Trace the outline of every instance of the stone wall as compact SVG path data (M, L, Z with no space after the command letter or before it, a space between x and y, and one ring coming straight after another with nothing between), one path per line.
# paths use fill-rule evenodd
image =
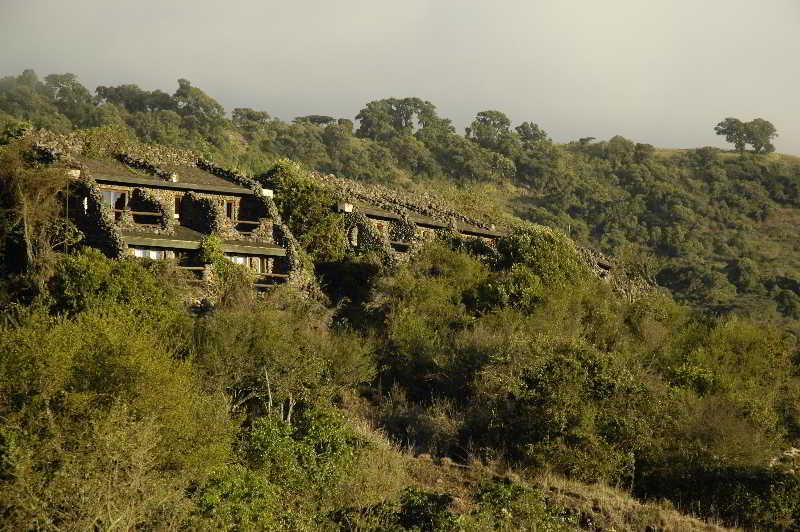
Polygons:
M203 159L197 159L196 166L221 178L226 179L251 190L256 198L261 202L267 214L268 218L274 225L274 242L286 249L285 261L276 261L275 269L280 273L285 273L289 275L289 283L303 290L313 297L323 297L313 272L313 265L288 227L282 220L279 211L272 198L265 195L262 186L256 180L231 170L225 169Z
M95 181L88 177L84 177L72 184L72 201L70 202L69 217L84 234L84 244L97 248L107 256L118 259L127 253L127 247L114 220L114 212L103 202L100 189Z
M467 224L489 230L493 229L493 225L469 216L448 207L445 202L431 193L418 194L400 191L379 185L364 183L317 172L311 172L310 176L341 200L348 201L359 200L386 211L402 215L414 214L430 218L440 223L450 225L455 222Z
M127 231L144 232L169 235L174 233L174 196L168 191L164 191L126 186L97 185L98 191L111 190L123 192L127 195L128 201L127 207L116 222L118 229ZM133 215L131 211L157 213L152 217L145 217L141 215ZM116 218L112 208L107 206L112 219Z

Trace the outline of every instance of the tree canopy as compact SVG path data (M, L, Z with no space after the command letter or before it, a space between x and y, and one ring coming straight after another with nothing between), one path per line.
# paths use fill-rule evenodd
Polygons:
M718 135L725 136L727 142L732 143L738 152L743 153L747 145L751 145L755 153L769 153L774 152L775 148L771 141L778 135L775 126L770 122L761 118L757 118L748 122L744 122L736 118L728 118L724 120L715 126L715 130Z

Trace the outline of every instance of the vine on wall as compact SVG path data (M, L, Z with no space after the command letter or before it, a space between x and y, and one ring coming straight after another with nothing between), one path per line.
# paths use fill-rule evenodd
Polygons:
M76 224L86 237L86 243L101 250L104 254L112 258L119 258L125 256L127 247L114 220L114 213L103 201L100 190L93 178L86 176L75 183L75 191L78 197L86 198L86 212L82 215L75 216Z
M160 234L174 234L175 229L174 210L174 204L164 199L159 198L157 194L151 191L140 188L135 188L131 193L131 199L129 203L130 210L136 211L153 212L158 213L159 219L159 229L154 231ZM133 222L133 218L127 211L126 224L119 224L129 230L137 230L140 226ZM147 228L147 232L154 232L153 228ZM127 218L130 218L130 223L127 223Z
M379 229L374 222L363 213L359 212L344 213L344 225L348 236L355 234L355 240L353 248L356 253L362 254L372 252L378 252L386 261L390 261L394 253L386 234Z

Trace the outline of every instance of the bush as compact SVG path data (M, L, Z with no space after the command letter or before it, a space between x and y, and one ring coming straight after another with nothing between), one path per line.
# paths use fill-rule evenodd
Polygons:
M346 330L335 332L328 328L332 312L313 301L306 299L289 287L281 287L253 305L219 309L195 322L193 345L194 361L214 389L224 390L232 396L234 411L244 410L255 416L267 413L291 422L293 413L306 406L330 399L340 390L371 379L375 371L369 344L359 336Z
M281 159L265 174L260 179L263 185L276 189L276 202L283 220L315 262L325 262L341 260L344 256L348 247L342 217L333 212L336 202L335 196L318 184L308 175L308 171L299 164L288 159Z
M661 469L650 473L637 488L638 495L650 497L668 497L675 502L707 516L722 518L726 523L756 529L782 530L791 529L800 521L800 478L794 474L788 474L764 468L736 468L716 467L692 469L687 470L679 466Z
M508 269L517 264L525 265L531 273L538 276L547 287L565 287L570 284L577 284L588 275L587 269L581 260L573 241L561 232L542 226L531 226L516 230L507 236L500 238L497 243L500 267Z
M446 493L437 493L409 487L403 494L400 501L401 506L398 512L398 523L407 529L423 532L458 530L458 517L449 509L453 501L453 497Z
M3 461L8 480L0 484L0 505L18 529L25 529L53 522L64 528L100 528L117 521L133 528L180 522L187 511L182 491L228 461L234 428L223 395L205 392L190 363L174 358L175 340L159 325L143 319L121 305L106 305L83 312L70 319L48 317L38 310L27 316L19 326L2 328L0 339L0 397L7 398L0 402L0 427L7 445Z
M532 312L544 298L544 288L541 278L525 265L515 263L508 271L504 271L494 275L477 288L473 304L477 309L485 311L500 307L510 306L524 312Z
M183 305L182 297L187 291L186 275L182 272L171 269L170 264L163 264L158 261L143 261L131 258L116 260L107 258L95 249L85 248L76 254L60 256L49 282L50 309L52 313L73 315L91 308L117 304L124 305L129 311L155 323L160 323L166 327L180 328L184 326L188 316Z
M278 529L294 523L291 514L284 514L282 506L281 491L258 473L241 466L233 465L222 469L214 473L192 496L195 507L192 526L244 530L261 529Z
M474 495L477 507L471 514L467 529L490 529L507 531L516 530L542 531L549 532L573 530L578 526L577 519L562 508L549 504L539 490L506 480L496 480L479 485Z

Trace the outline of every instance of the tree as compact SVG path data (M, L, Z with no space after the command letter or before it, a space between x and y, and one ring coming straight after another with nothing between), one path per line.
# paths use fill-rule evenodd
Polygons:
M636 148L633 142L619 135L616 135L609 140L606 145L606 158L615 168L618 167L630 164L634 159Z
M775 126L770 122L761 118L757 118L745 124L745 132L748 143L752 145L755 153L770 153L776 149L770 140L778 136Z
M114 87L98 86L96 92L99 98L106 102L118 105L130 112L153 112L163 110L177 110L177 103L173 97L166 93L160 90L150 91L146 91L133 84L127 84Z
M715 130L718 135L724 135L727 141L734 144L736 151L743 153L748 144L752 146L755 153L770 153L776 149L770 141L778 136L775 126L770 122L761 118L757 118L749 122L743 122L736 118L729 117L715 126Z
M294 122L298 123L305 122L321 126L326 126L337 121L333 117L325 115L315 115L311 114L313 115L299 116L294 119Z
M262 129L270 123L272 119L268 113L264 111L259 111L249 108L235 108L232 113L232 121L234 126L248 134L252 135Z
M0 111L12 117L30 122L35 128L46 128L56 132L66 132L72 129L72 125L69 119L62 114L51 97L51 93L47 86L41 81L33 70L28 69L16 77L11 76L0 78Z
M397 134L392 126L391 111L392 105L389 100L379 100L366 103L366 107L361 110L356 117L360 123L357 133L358 136L375 140L386 140L391 138Z
M505 155L513 155L517 150L518 144L518 140L510 129L510 120L504 113L494 110L486 110L478 113L472 123L466 129L466 137L487 149L501 153ZM528 131L526 127L525 131L534 134L533 130Z
M422 128L433 125L437 120L435 105L416 97L400 98L391 98L369 102L359 113L355 118L361 122L356 135L376 140L388 140L397 136L413 135L418 126Z
M747 142L747 134L745 125L740 119L729 117L724 120L715 126L716 135L725 136L726 141L733 144L736 150L740 153L744 153Z
M522 141L527 144L535 144L541 142L550 141L548 134L537 124L529 121L522 123L518 126L515 129Z
M45 77L45 84L51 95L51 99L62 113L69 118L75 127L87 127L96 126L96 103L90 92L79 82L77 76L70 73L64 74L52 74Z
M198 132L211 142L219 147L224 144L225 139L221 130L225 123L225 112L223 106L199 88L193 87L187 79L178 79L179 87L172 97L177 103L177 111L183 118L183 126L187 129Z
M42 259L53 249L53 239L54 221L64 207L60 194L66 190L67 180L62 168L44 166L32 160L29 142L23 140L6 147L0 154L0 246L13 239L19 243L22 251L21 265L26 268L34 268L41 265Z

